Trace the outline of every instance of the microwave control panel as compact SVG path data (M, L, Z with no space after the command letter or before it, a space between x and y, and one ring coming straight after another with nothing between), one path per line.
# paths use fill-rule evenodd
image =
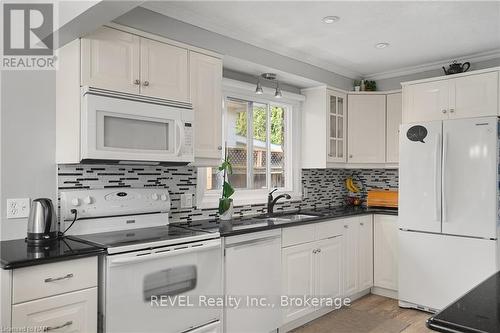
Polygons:
M193 127L192 123L186 122L184 124L184 144L182 153L185 154L193 154L193 150L194 140L193 136L194 134Z

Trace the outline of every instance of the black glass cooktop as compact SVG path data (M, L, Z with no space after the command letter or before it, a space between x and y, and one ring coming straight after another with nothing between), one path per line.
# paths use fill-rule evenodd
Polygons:
M434 330L442 332L474 332L478 333L485 332L500 332L500 272L490 277L436 315L430 318L427 323L428 327Z
M77 240L83 241L106 248L119 247L145 243L149 243L165 241L178 241L178 243L183 243L185 237L185 241L189 241L189 237L206 236L208 232L197 230L191 230L170 225L167 225L159 227L141 228L128 230L116 231L91 234L72 236L68 236Z

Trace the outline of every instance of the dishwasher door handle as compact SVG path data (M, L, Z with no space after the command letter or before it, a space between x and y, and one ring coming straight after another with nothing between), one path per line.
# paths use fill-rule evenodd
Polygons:
M246 246L252 246L256 245L273 241L281 238L281 235L277 235L273 236L269 236L261 238L252 239L234 243L225 245L225 248L230 248Z

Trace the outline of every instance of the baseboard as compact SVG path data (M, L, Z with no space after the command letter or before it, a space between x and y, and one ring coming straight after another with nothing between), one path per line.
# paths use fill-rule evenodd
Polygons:
M372 287L371 289L371 293L377 295L394 299L398 300L398 292L397 290L393 290L380 287Z

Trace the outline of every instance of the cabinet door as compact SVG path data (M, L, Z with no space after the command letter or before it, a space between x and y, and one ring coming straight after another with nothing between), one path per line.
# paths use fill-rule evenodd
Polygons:
M80 332L85 333L97 332L97 287L40 299L33 301L17 304L12 307L12 327L46 327L46 331Z
M139 93L140 73L139 74L140 56L140 37L111 28L103 27L91 35L82 39L82 66L81 85L88 86L130 93Z
M190 75L191 95L195 116L195 159L220 159L222 156L222 100L221 94L222 74L222 62L220 59L194 52L190 52Z
M399 126L402 120L402 95L403 94L399 93L387 95L387 108L386 112L387 116L386 123L386 163L399 163Z
M372 215L368 215L359 217L358 234L358 240L357 238L358 246L358 292L373 287L373 240L372 219Z
M462 77L451 80L450 89L450 117L455 118L465 118L485 116L498 116L498 96L499 92L498 85L498 72L487 73Z
M141 38L141 94L149 96L184 102L189 102L188 65L188 51L184 49L167 44L145 38Z
M345 162L346 160L346 110L345 96L347 95L331 91L327 91L327 96L327 147L327 162Z
M338 236L336 237L316 242L317 246L315 260L315 295L321 297L341 297L343 285L342 276L342 236Z
M357 244L358 224L358 218L350 218L343 221L344 225L343 242L343 272L344 296L350 296L357 292L358 288L358 248Z
M385 163L385 149L386 103L386 95L349 95L348 102L348 162L355 163Z
M291 297L299 296L312 296L315 294L314 281L315 274L314 267L315 254L313 253L316 248L316 243L313 242L289 247L282 249L282 253L283 295ZM292 321L314 311L314 307L289 307L284 309L284 323Z
M403 88L404 101L403 114L403 122L408 123L439 120L443 120L448 119L449 97L449 80L441 80L439 81L429 82L411 85Z
M376 287L380 287L397 291L398 287L398 223L397 216L374 215L374 284Z

